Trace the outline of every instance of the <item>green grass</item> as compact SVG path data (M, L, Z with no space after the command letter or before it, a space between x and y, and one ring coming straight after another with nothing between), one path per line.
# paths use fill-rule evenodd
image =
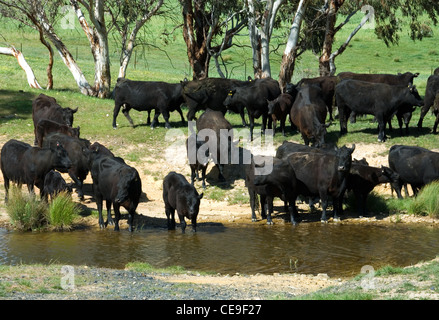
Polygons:
M50 203L48 207L47 214L47 220L50 227L59 230L69 230L72 226L74 222L78 217L81 212L81 210L77 203L72 200L71 194L66 192L58 193Z

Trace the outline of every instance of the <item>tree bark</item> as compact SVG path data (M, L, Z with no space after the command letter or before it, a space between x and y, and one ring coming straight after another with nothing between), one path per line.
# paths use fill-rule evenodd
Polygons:
M95 64L94 95L100 98L107 98L110 94L111 79L110 64L108 44L108 32L105 24L104 11L104 0L90 1L88 3L85 1L79 1L89 13L89 18L93 26L93 29L87 22L77 1L71 0L70 2L74 9L81 26L89 41Z
M267 0L262 17L260 29L256 23L257 18L256 16L256 12L253 0L247 0L248 20L248 25L250 41L252 47L253 59L253 69L255 78L262 78L271 77L271 71L269 53L270 55L270 43L272 32L273 31L275 18L278 11L284 0Z
M29 85L31 88L42 89L42 88L38 82L32 69L25 59L23 54L13 46L9 46L11 47L0 47L0 54L13 56L17 59L18 63L20 66L25 72L27 77L27 81Z
M325 35L322 51L322 53L319 59L319 68L320 76L330 76L330 65L329 61L332 50L335 34L335 26L338 9L344 4L344 0L327 0L327 15Z
M188 59L193 71L193 79L203 79L208 77L209 66L210 62L210 55L208 54L206 38L208 32L209 26L206 22L203 15L204 3L203 1L195 2L195 7L192 3L192 0L181 0L183 20L183 35L187 48Z
M292 25L290 29L290 32L286 47L283 53L278 82L282 92L284 92L286 88L287 83L291 82L294 71L297 47L300 31L301 26L305 12L310 0L300 0Z

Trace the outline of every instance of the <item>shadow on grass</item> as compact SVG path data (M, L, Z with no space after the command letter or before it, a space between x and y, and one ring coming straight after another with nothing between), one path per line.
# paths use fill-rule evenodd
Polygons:
M32 117L32 100L37 96L33 93L21 91L0 90L0 124L7 122L12 118L19 118L24 119Z

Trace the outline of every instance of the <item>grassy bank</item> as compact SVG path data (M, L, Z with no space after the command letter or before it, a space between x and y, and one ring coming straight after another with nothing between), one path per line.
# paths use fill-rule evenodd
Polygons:
M140 285L145 295L156 293L168 299L194 299L198 293L218 290L226 296L233 291L239 300L239 295L251 292L255 295L260 294L259 290L266 295L259 297L266 300L304 299L309 300L384 300L395 299L402 300L415 299L434 300L439 298L439 260L435 259L431 261L406 268L385 267L372 274L362 274L350 280L344 280L335 285L329 282L323 289L315 290L307 294L292 295L291 292L275 290L267 284L267 277L259 283L254 279L241 275L234 279L235 285L224 286L220 283L224 276L201 274L195 271L187 271L177 267L165 269L155 269L148 265L136 263L130 264L123 270L115 270L78 266L68 269L64 266L55 264L47 265L34 265L0 266L0 299L51 299L55 300L74 299L116 299L137 299L142 296L136 286ZM296 281L309 282L316 281L314 276L308 276L307 280L289 275L279 275L291 288L301 284ZM195 298L201 300L211 300L211 296L207 295ZM255 285L259 286L257 290L250 288ZM187 280L182 282L183 277Z

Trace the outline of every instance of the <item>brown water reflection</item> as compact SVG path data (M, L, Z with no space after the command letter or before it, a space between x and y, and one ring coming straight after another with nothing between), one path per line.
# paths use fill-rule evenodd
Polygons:
M225 226L218 224L201 224L197 233L172 231L161 228L142 229L130 234L126 229L118 233L111 230L88 230L65 232L24 233L0 229L0 264L39 263L57 263L73 265L83 265L117 268L124 268L127 262L138 261L146 262L158 267L180 265L188 269L218 272L224 274L244 273L248 274L261 273L277 273L294 272L311 274L326 273L332 277L352 276L358 274L364 265L370 265L376 269L385 265L405 266L436 257L439 253L439 229L417 226L394 225L390 226L304 223L297 226L285 225L275 225Z

